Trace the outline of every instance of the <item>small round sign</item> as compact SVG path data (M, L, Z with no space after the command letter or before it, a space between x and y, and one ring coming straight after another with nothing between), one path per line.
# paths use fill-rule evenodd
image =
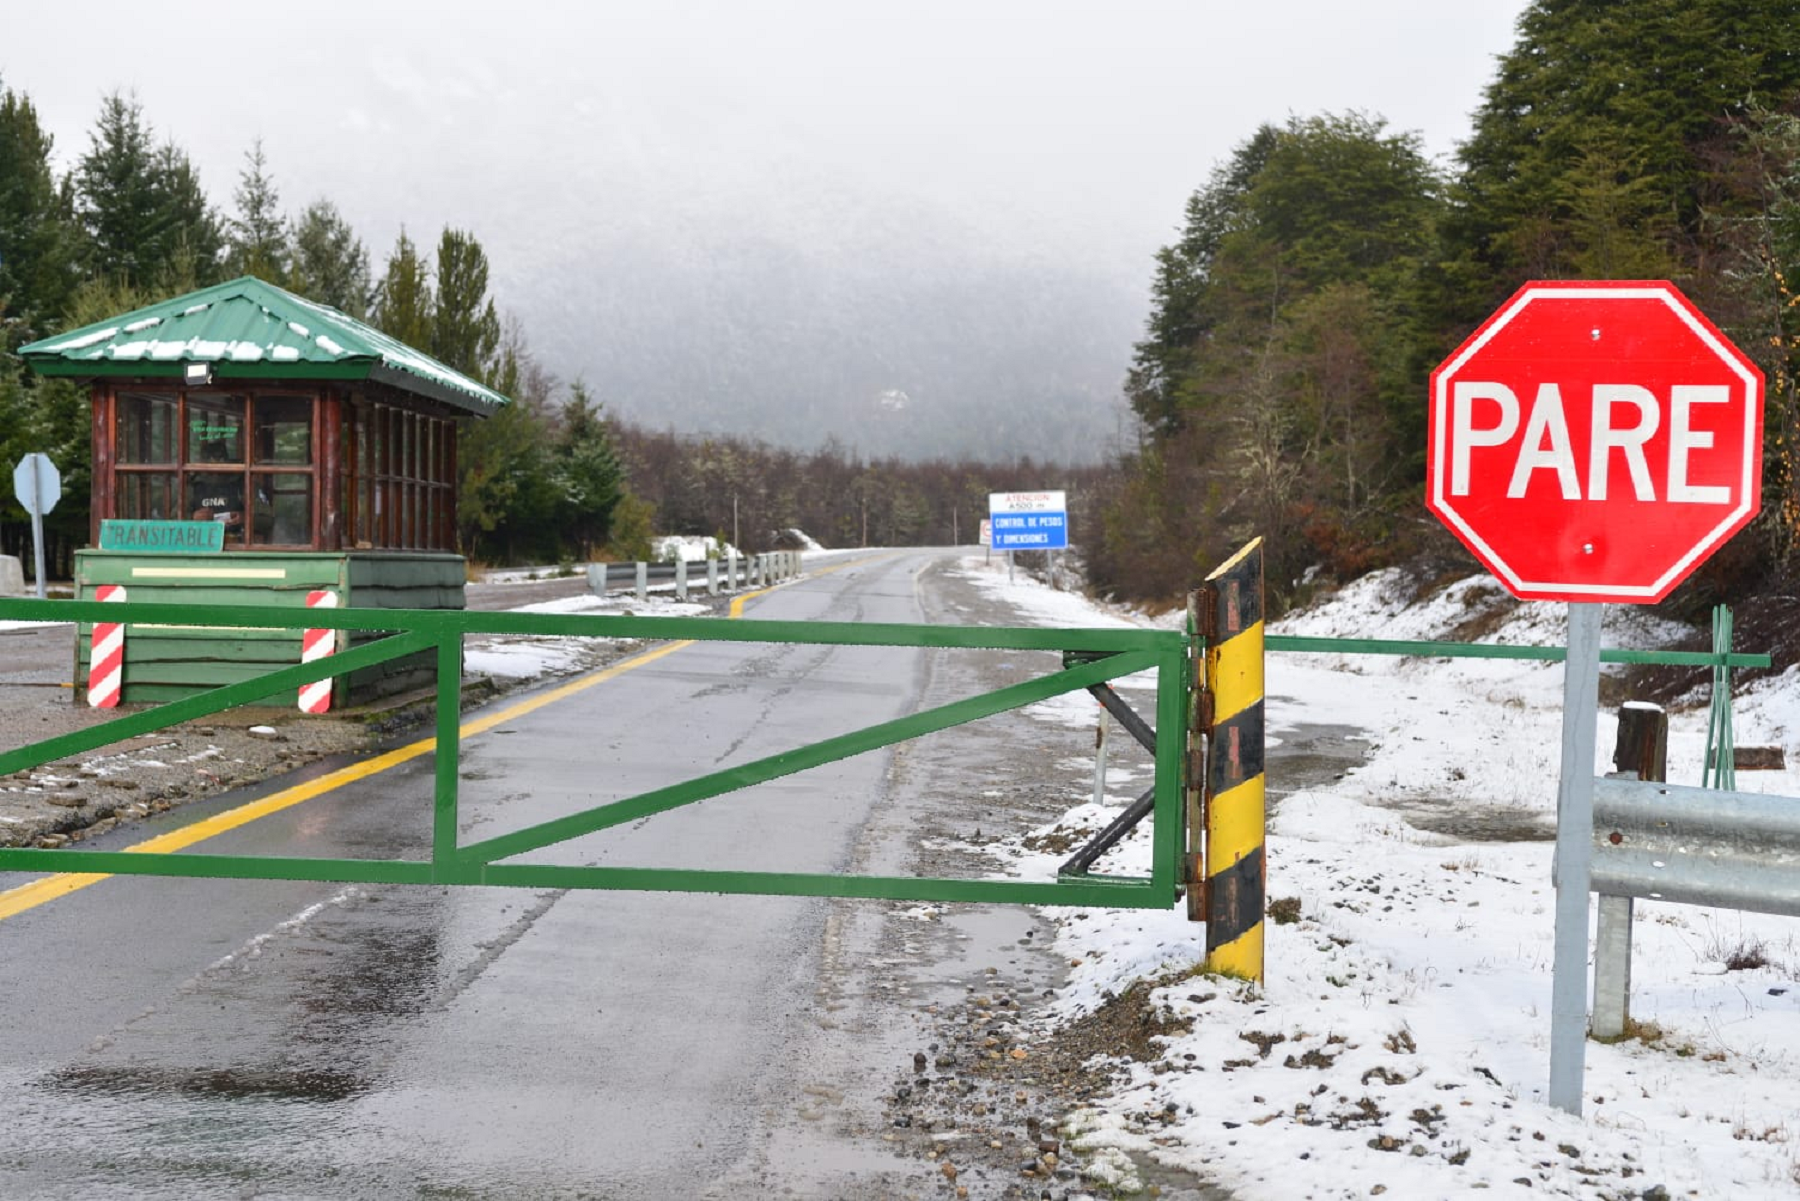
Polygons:
M1674 285L1663 281L1553 281L1527 283L1437 368L1430 379L1428 507L1514 595L1527 599L1651 603L1659 601L1756 514L1760 505L1763 375Z

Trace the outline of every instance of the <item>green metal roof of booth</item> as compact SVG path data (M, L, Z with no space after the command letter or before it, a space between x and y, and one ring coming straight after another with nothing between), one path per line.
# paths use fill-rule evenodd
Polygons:
M427 355L335 309L300 297L259 279L245 276L26 345L17 353L40 374L52 376L167 376L179 380L187 363L210 363L215 381L225 385L235 380L370 380L487 416L511 400Z

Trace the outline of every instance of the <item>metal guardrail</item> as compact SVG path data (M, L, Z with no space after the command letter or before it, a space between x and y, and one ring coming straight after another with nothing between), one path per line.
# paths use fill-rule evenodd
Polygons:
M1177 897L1183 843L1181 804L1185 767L1181 737L1160 738L1156 751L1151 874L1147 877L1084 875L1048 881L949 879L520 863L504 861L584 835L1143 671L1156 671L1156 729L1185 730L1196 676L1189 637L1179 632L1144 630L1060 630L490 612L443 610L290 609L81 601L0 600L0 619L69 622L183 623L255 629L323 628L392 632L325 659L302 663L0 754L0 775L24 770L394 658L430 650L437 664L432 840L427 859L257 857L184 853L162 854L31 848L0 848L0 871L77 872L172 876L697 892L1165 908ZM461 842L459 813L460 677L463 638L476 633L657 640L1043 650L1070 656L1059 671L470 844Z
M1597 1039L1616 1040L1629 1034L1634 901L1638 898L1800 917L1800 800L1781 796L1678 786L1627 777L1597 778L1593 795L1594 839L1589 890L1599 894L1593 956L1593 1003L1589 1031ZM1666 722L1657 736L1666 740Z
M1594 854L1591 871L1591 891L1602 894L1800 917L1800 800L1776 795L1719 790L1617 778L1600 778L1594 784Z
M679 599L687 600L691 575L703 574L710 595L761 587L795 577L801 572L800 552L778 551L743 557L730 552L721 559L708 559L698 570L684 560L667 563L632 562L626 563L588 563L586 573L590 590L596 595L633 590L640 601L645 600L651 587L673 587Z

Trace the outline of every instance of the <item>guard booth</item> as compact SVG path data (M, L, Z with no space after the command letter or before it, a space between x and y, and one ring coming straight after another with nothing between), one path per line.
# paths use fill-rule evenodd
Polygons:
M24 346L18 353L39 375L81 378L91 384L93 458L90 547L76 552L76 597L92 601L104 585L124 585L127 601L305 607L311 594L327 593L339 607L463 608L465 563L456 550L457 435L464 422L496 413L509 399L356 319L252 277L243 277ZM168 701L300 662L301 632L134 626L127 628L122 701ZM355 704L427 684L435 671L429 657L392 663L334 680L333 704ZM75 687L85 688L89 647L84 632L77 637Z

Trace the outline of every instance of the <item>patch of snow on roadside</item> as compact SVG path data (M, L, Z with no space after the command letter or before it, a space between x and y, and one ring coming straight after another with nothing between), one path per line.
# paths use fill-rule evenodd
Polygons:
M1634 926L1632 1013L1641 1037L1588 1048L1582 1118L1546 1105L1554 894L1548 842L1479 841L1417 830L1395 805L1428 806L1453 818L1478 807L1553 815L1560 742L1561 667L1528 661L1273 653L1268 660L1268 720L1276 736L1322 725L1352 726L1369 740L1369 759L1337 781L1280 799L1268 824L1268 895L1291 921L1265 921L1267 978L1263 988L1199 972L1204 932L1180 911L1045 910L1058 927L1057 950L1075 965L1053 1013L1064 1020L1109 1004L1145 1003L1165 1029L1154 1063L1123 1061L1125 1084L1065 1127L1069 1141L1123 1173L1128 1152L1191 1170L1247 1199L1453 1196L1622 1198L1649 1195L1790 1198L1800 1184L1800 920L1639 901ZM1560 643L1561 606L1515 604L1483 577L1463 581L1413 605L1401 574L1387 571L1357 582L1270 632L1324 636ZM1070 626L1121 625L1123 619L974 558L961 569L1033 621ZM1792 672L1751 685L1737 701L1738 740L1778 743L1794 754L1800 719L1800 676ZM1670 777L1698 784L1708 713L1702 708L1671 713ZM1606 645L1655 645L1678 632L1646 612L1609 607ZM1029 850L1030 839L992 848L1009 874L1046 879L1064 854ZM1065 829L1092 830L1118 810L1089 804L1091 777L1071 772ZM1109 872L1148 875L1151 847L1147 823L1107 859ZM1800 780L1793 772L1739 773L1739 786L1800 796ZM1594 770L1609 771L1614 717L1603 711ZM1030 713L1060 725L1071 715L1050 705ZM1152 984L1141 1003L1126 996L1135 980Z
M565 674L578 669L589 647L587 638L526 635L479 635L470 637L464 656L466 672L513 680ZM652 597L641 605L632 597L615 594L607 596L581 595L518 606L508 611L526 613L617 615L629 613L645 616L693 616L709 612L705 604L667 601Z

